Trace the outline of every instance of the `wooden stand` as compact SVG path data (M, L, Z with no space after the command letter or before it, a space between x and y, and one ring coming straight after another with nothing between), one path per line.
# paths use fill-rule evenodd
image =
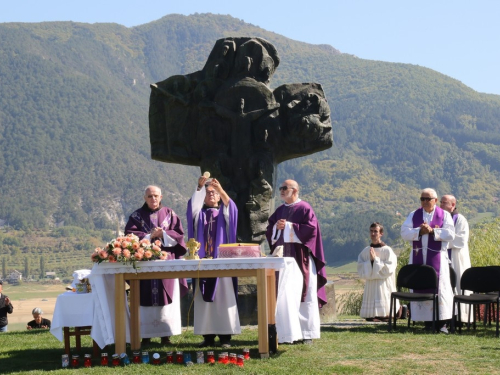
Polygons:
M74 336L76 343L76 349L79 353L81 350L81 336L86 336L86 335L90 336L91 332L91 326L84 327L74 327L74 331L70 331L70 327L63 327L64 337L64 344L65 354L70 355L71 348L70 343L70 337ZM92 339L93 345L93 357L98 359L100 349L96 342Z

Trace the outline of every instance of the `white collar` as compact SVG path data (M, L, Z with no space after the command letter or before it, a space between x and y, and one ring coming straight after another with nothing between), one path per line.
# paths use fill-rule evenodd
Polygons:
M284 205L290 207L288 206L292 206L300 202L301 200L300 198L296 198L298 199L292 203L288 204L285 202Z

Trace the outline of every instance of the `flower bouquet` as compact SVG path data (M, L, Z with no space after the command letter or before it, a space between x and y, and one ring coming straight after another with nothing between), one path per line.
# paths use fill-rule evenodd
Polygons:
M103 248L96 248L91 256L91 260L96 263L100 263L106 261L113 263L118 262L125 264L131 264L136 269L136 262L139 261L164 260L168 259L168 252L161 250L161 242L157 240L151 243L149 239L144 239L140 240L135 234L129 234L112 240Z

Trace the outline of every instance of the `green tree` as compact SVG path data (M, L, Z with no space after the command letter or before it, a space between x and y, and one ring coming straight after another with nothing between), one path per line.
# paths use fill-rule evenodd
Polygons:
M29 262L28 257L25 257L24 262L24 275L23 275L26 280L29 276L30 271L29 266Z
M45 261L43 255L41 255L40 258L40 279L43 279L45 275Z

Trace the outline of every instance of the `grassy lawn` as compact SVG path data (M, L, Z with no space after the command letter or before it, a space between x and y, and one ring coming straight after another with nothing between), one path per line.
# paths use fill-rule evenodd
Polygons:
M388 333L385 325L330 325L322 327L322 339L314 341L314 345L280 345L278 353L265 360L258 359L257 342L257 333L255 329L245 328L242 334L234 337L234 347L228 351L241 354L243 347L250 347L252 359L246 362L244 368L239 368L233 365L195 365L191 367L162 364L158 366L144 364L127 366L119 369L120 373L149 374L161 373L182 374L372 374L489 374L500 373L500 344L492 329L485 330L482 326L475 332L465 332L461 335L426 334L420 326L408 331L402 325L397 332ZM61 368L61 356L64 346L48 332L36 332L20 331L0 334L0 373L5 374L29 374L66 373L69 371ZM161 354L163 362L167 350L177 350L188 351L194 357L197 350L196 343L200 342L200 337L192 335L191 330L186 334L172 338L177 347L166 347L154 342L149 349L150 353L157 351ZM117 369L98 366L98 359L94 359L94 367L90 369L81 368L72 372L101 374L116 373ZM89 337L83 337L82 344L85 348L79 356L92 351ZM109 347L105 350L111 355L113 348ZM215 353L216 357L220 351L218 347Z

